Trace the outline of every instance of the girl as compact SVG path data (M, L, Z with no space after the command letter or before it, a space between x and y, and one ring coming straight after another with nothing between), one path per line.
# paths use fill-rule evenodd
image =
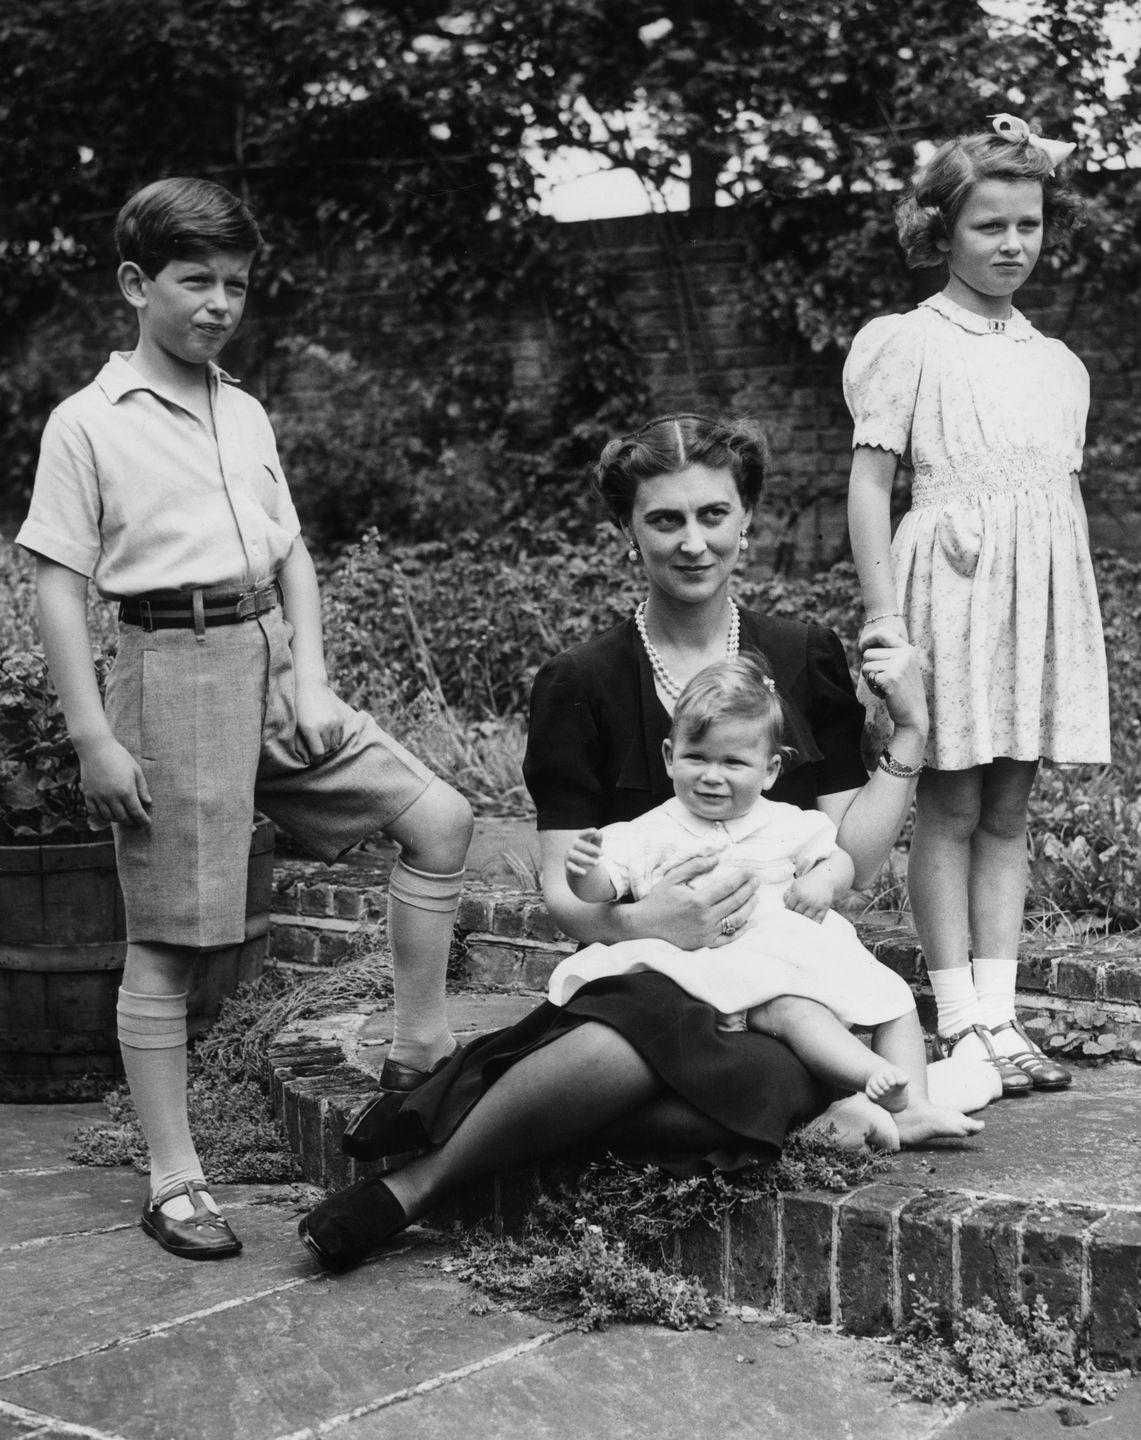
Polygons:
M1035 1045L1014 1015L1017 952L1027 881L1026 806L1040 756L1062 764L1109 760L1107 676L1086 522L1078 481L1090 385L1083 364L1061 342L1044 338L1010 303L1049 242L1080 219L1080 203L1054 169L1075 147L1037 140L1022 121L999 115L994 132L956 138L936 150L897 212L899 237L911 267L947 266L944 290L907 314L875 318L857 335L844 372L845 394L855 422L848 522L866 613L860 648L908 640L920 651L931 722L909 865L910 898L938 1009L938 1048L943 1055L988 1059L1001 1074L1004 1093L1066 1087L1073 1077ZM912 505L891 542L888 504L898 468L913 470Z
M929 1100L922 1037L910 988L864 949L850 923L830 910L837 894L851 888L852 859L836 845L836 828L825 815L765 798L782 767L783 708L772 678L756 658L743 657L710 665L691 680L678 698L663 756L676 796L633 821L583 831L566 854L569 889L583 901L607 904L631 894L642 899L671 867L703 853L716 854L720 865L745 871L758 879L758 906L733 943L720 950L684 951L658 938L589 947L559 963L550 982L549 999L561 1005L582 985L609 975L655 970L722 1012L720 1025L776 1035L817 1075L845 1090L863 1090L868 1099L898 1117L899 1128L885 1123L879 1142L892 1149L915 1132L966 1135L982 1125ZM993 1072L980 1065L958 1067L958 1106L978 1109L994 1097ZM871 1050L846 1027L857 1024L875 1028Z

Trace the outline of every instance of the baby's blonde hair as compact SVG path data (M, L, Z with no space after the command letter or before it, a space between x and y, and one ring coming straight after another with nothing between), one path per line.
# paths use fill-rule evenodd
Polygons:
M794 752L783 744L784 716L782 703L766 660L758 651L751 655L714 663L700 671L683 689L676 703L670 730L670 742L677 745L682 735L700 741L715 722L729 718L755 720L759 737L771 752L787 760Z

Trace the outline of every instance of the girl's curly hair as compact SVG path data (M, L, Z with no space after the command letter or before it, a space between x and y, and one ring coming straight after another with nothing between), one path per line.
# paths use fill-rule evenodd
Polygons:
M1013 142L997 134L980 133L954 138L940 146L918 173L912 188L896 208L896 227L909 268L932 268L946 259L936 242L950 240L957 220L972 188L982 180L1035 181L1042 185L1045 243L1050 244L1085 222L1085 204L1063 175L1054 174L1049 156L1027 140Z

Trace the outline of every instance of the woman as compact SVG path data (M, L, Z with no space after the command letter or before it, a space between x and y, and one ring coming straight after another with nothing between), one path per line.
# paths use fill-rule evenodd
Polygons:
M578 830L642 813L671 794L661 751L675 697L696 671L739 650L764 649L782 692L798 760L773 788L773 797L826 812L855 863L857 884L866 884L885 858L903 822L926 744L926 709L914 655L908 646L875 648L864 657L864 676L886 703L895 725L891 745L869 780L858 755L863 719L839 642L828 630L739 612L727 593L766 474L764 436L752 426L681 415L663 417L605 447L597 472L598 489L646 576L649 593L634 618L545 664L535 681L525 775L538 809L545 899L564 931L585 942L661 936L686 949L726 943L754 909L755 880L713 880L713 859L688 860L639 902L601 907L578 902L565 882L565 854ZM301 1238L323 1266L340 1269L356 1263L462 1183L584 1142L705 1155L723 1165L742 1152L776 1157L789 1127L818 1113L830 1098L784 1046L764 1034L718 1031L715 1012L662 976L643 973L584 986L563 1009L544 1004L518 1024L476 1041L410 1096L377 1096L355 1116L345 1136L345 1151L363 1159L433 1147L395 1172L367 1177L321 1203L300 1223ZM877 1138L871 1104L852 1098L838 1118L855 1142ZM959 1125L902 1138L911 1143L981 1128L958 1115Z

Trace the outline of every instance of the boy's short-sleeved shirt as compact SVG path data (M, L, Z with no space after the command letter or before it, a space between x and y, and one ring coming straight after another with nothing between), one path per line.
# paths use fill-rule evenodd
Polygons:
M252 585L271 577L287 556L301 529L278 457L272 428L263 407L214 364L208 372L217 439L202 421L136 371L124 353L114 353L92 383L60 403L46 424L29 513L16 538L19 545L90 578L104 597L121 598L162 590Z

